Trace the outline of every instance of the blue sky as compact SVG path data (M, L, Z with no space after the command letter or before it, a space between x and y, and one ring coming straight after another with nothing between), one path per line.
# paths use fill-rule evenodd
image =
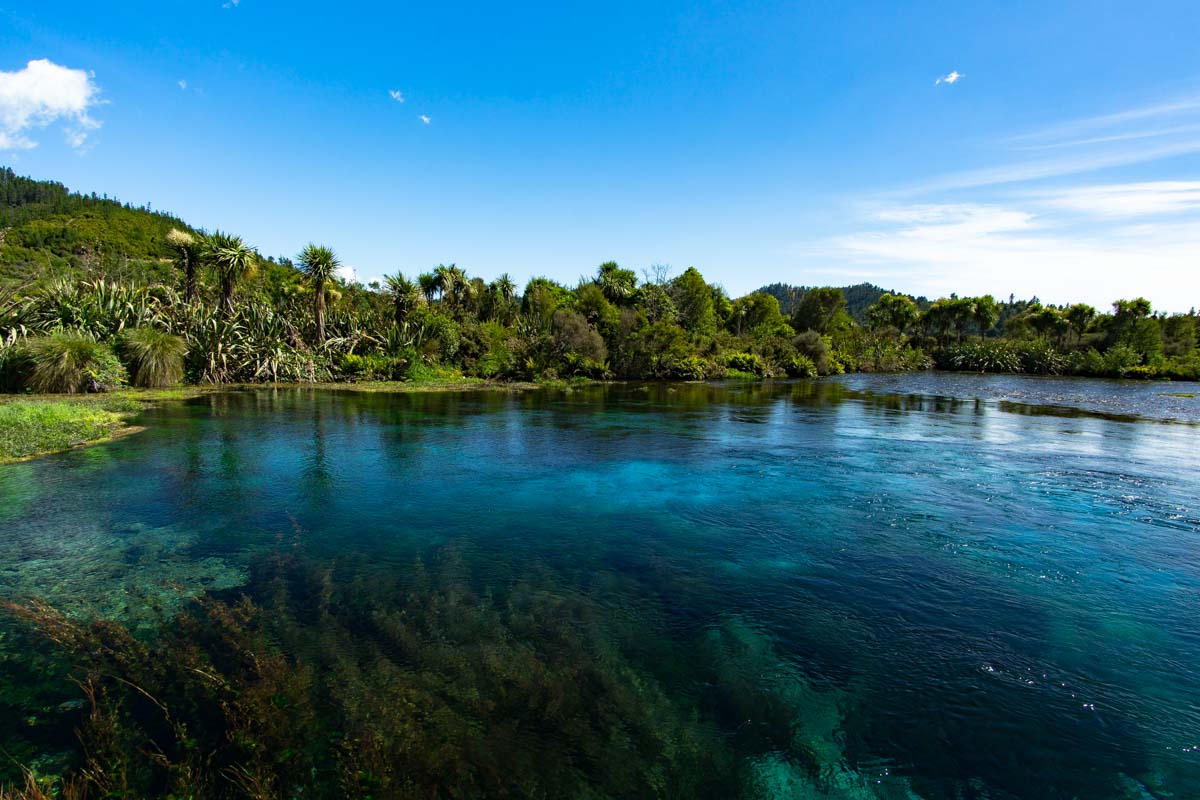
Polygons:
M1108 305L1114 298L1144 294L1159 308L1182 311L1200 303L1200 9L1196 2L744 3L351 4L230 0L0 1L0 161L24 173L172 211L195 225L237 231L265 254L293 254L309 240L331 244L361 280L454 262L476 275L547 276L571 282L610 258L632 268L694 266L736 295L770 282L841 284L864 281L931 296L988 293Z

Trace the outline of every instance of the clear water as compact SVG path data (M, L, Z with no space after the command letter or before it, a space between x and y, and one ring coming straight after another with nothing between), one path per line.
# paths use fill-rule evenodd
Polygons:
M628 655L681 697L714 697L697 708L730 738L752 774L746 796L878 798L1200 798L1200 399L1168 396L1198 391L1195 385L913 375L765 385L612 386L560 392L377 395L289 389L227 393L147 411L144 434L0 470L0 597L42 596L68 610L89 610L141 625L145 608L189 592L250 590L255 563L286 537L301 537L313 558L354 564L359 575L411 570L415 558L452 546L475 584L498 593L536 570L639 626L647 646ZM689 670L689 655L704 659L715 635L739 656L702 676ZM0 681L0 723L21 736L16 685ZM789 698L787 719L753 710L757 688ZM799 766L780 755L780 741L800 740L819 765ZM713 682L749 687L734 704ZM0 668L17 659L0 638Z

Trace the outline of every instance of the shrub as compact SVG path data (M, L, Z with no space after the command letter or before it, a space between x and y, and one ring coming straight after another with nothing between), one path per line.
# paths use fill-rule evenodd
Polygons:
M673 367L671 377L687 380L703 380L721 375L723 371L714 363L698 356L688 356Z
M132 329L121 338L121 350L131 375L133 384L140 387L164 387L179 384L183 380L184 360L187 350L184 340L180 337L149 327Z
M823 375L831 373L830 348L827 339L813 330L807 330L798 334L792 339L792 343L796 350L812 362L818 373Z
M1142 359L1139 353L1127 345L1119 344L1111 347L1104 353L1102 374L1112 377L1123 377L1134 367L1140 364Z
M1066 371L1068 364L1067 358L1053 346L1050 342L1043 339L1032 339L1018 344L1016 349L1020 360L1021 371L1031 374L1057 375Z
M786 367L787 374L792 377L810 378L818 376L818 371L817 366L812 359L803 354L797 354L791 358Z
M724 366L733 371L752 374L756 376L763 376L765 369L765 365L762 359L758 355L751 353L741 352L743 353L734 353L726 355L724 359Z
M29 371L26 385L32 391L45 393L72 393L104 390L121 386L127 382L127 372L111 348L85 335L72 332L60 332L49 336L29 340L25 346L29 362Z
M945 348L936 353L936 364L940 369L962 371L1002 373L1014 373L1022 371L1021 357L1016 347L1010 342L998 340L971 342Z

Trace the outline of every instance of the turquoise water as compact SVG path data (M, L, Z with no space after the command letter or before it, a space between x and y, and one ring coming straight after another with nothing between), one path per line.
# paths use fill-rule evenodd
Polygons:
M218 596L265 595L260 564L285 542L331 568L332 587L376 584L452 553L457 576L486 597L507 597L536 574L554 596L587 598L590 624L615 631L612 648L733 754L738 794L761 797L932 798L1200 798L1200 400L1166 396L1197 391L1195 385L917 375L764 385L609 386L562 392L375 395L288 389L225 393L146 411L144 433L108 444L0 469L0 597L40 596L73 614L99 613L152 637L161 609L205 590ZM21 658L0 636L0 720L21 752L70 750L71 707L30 709L21 694Z

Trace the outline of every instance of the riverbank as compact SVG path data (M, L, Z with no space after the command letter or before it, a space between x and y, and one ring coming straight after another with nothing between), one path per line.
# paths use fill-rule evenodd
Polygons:
M547 388L567 389L595 381L498 382L466 377L440 377L422 381L391 381L266 384L241 384L189 386L166 389L123 389L107 393L64 395L0 395L0 464L12 463L80 447L98 444L144 430L130 423L145 406L188 399L211 393L245 390L304 388L372 393L417 393L501 390L516 392Z

